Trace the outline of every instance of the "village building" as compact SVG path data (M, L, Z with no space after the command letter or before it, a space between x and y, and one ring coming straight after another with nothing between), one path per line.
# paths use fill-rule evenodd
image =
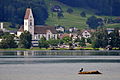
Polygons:
M79 29L75 27L71 27L67 30L70 32L75 32Z
M82 37L86 38L86 39L91 37L92 35L91 36L91 31L89 30L83 30L81 33Z
M106 30L109 35L111 33L116 29L112 28L107 28Z
M61 26L56 26L56 28L57 32L62 33L66 32L65 31L65 27Z

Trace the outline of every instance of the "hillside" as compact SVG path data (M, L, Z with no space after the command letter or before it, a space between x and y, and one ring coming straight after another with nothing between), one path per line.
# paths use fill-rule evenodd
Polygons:
M100 18L104 18L102 19L107 18L116 18L112 16L98 16L93 13L95 12L94 9L91 9L87 10L89 9L85 9L78 7L73 7L69 6L57 1L58 0L45 0L46 4L47 4L49 16L47 20L46 19L46 23L47 25L58 26L59 25L67 27L77 27L81 29L84 29L88 27L88 25L86 23L87 18L94 15ZM58 5L62 8L64 17L60 19L57 18L57 13L55 12L51 12L51 7L55 5ZM112 28L113 27L119 27L120 25L119 23L115 24L106 24L105 27L107 28L108 27ZM66 12L68 8L74 9L73 10L74 12L70 14ZM82 17L81 18L80 13L84 11L86 13L86 17Z
M87 27L86 22L87 18L92 15L93 15L92 11L90 11L80 8L74 8L61 3L57 1L51 0L52 1L48 0L45 0L46 3L48 7L49 16L46 22L47 25L58 26L59 25L67 27L77 27L82 28L82 29ZM51 7L55 5L57 5L61 6L61 7L63 11L64 18L58 19L57 17L57 13L53 12L52 14L51 9ZM85 11L87 15L87 17L81 17L80 14L82 11ZM69 8L73 9L73 13L70 14L66 12L68 8Z
M0 22L7 22L9 23L5 23L5 27L9 29L12 29L9 27L18 28L18 24L21 25L23 24L23 20L26 8L30 7L32 8L35 19L35 24L38 25L43 25L45 24L55 26L62 25L60 26L71 27L77 27L81 29L87 28L89 26L86 24L86 20L91 16L95 15L96 17L103 18L115 18L117 17L107 15L105 16L97 16L96 14L97 8L101 8L101 4L102 4L104 0L99 0L101 1L98 5L96 9L94 8L90 8L84 6L92 6L89 4L94 4L98 1L97 0L93 0L93 2L90 2L83 5L86 1L87 0L77 0L73 3L75 5L70 5L72 4L72 0L26 0L28 1L22 0L5 0L1 2L0 3L0 13L3 13L1 14L0 15ZM58 18L58 14L57 12L53 12L52 13L51 8L56 5L59 5L61 7L62 11L62 13L64 17L60 18ZM115 23L117 24L106 24L105 27L119 27L120 25L119 23ZM86 13L86 17L81 17L80 14L81 12L85 12ZM72 9L73 11L73 13L68 13L67 11L68 9ZM115 8L118 4L115 6L113 6L113 11L115 11L117 9ZM83 1L82 4L78 1ZM105 4L109 3L107 2L103 3ZM110 11L104 11L105 13ZM81 4L80 6L77 4ZM119 14L119 10L118 13L116 14ZM75 3L75 2L79 2L77 3ZM110 0L105 0L108 1ZM104 8L107 9L106 7ZM106 6L108 5L104 5ZM104 14L103 12L102 14ZM110 8L110 5L109 6Z

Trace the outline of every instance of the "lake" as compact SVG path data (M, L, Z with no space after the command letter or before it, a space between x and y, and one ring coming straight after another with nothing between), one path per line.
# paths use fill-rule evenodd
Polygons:
M102 51L76 50L56 50L52 51L0 51L0 80L119 80L120 78L120 51ZM80 68L84 68L84 71L88 71L97 70L103 73L104 74L98 75L82 75L78 74Z

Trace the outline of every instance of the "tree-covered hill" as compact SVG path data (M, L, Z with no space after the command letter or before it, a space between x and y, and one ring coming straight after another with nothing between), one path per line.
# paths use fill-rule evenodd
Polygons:
M56 0L62 2L63 3L73 7L77 7L89 9L89 8L97 10L96 11L95 10L96 14L102 15L113 16L120 16L120 8L119 10L120 6L120 0Z
M84 29L85 28L89 25L86 24L87 19L93 15L99 18L105 19L106 18L113 18L113 16L120 16L120 9L119 11L120 5L120 0L0 0L0 22L10 22L10 24L13 23L22 25L23 24L23 20L25 13L26 8L32 8L35 20L35 24L37 25L41 24L45 24L55 26L62 25L60 26L71 27L76 27ZM117 24L106 24L105 27L119 27L120 25L119 23L115 23ZM10 27L12 27L11 25Z
M23 24L23 20L25 13L26 8L30 8L28 7L32 8L34 15L35 19L35 23L38 24L44 24L45 20L48 18L48 14L46 6L44 0L0 0L0 22L10 22L18 24Z

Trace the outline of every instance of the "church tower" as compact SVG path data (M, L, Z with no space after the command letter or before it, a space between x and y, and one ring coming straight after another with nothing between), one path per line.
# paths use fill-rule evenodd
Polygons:
M31 8L27 8L24 19L24 32L25 30L30 32L32 35L33 40L34 38L34 19L33 15L32 10Z

